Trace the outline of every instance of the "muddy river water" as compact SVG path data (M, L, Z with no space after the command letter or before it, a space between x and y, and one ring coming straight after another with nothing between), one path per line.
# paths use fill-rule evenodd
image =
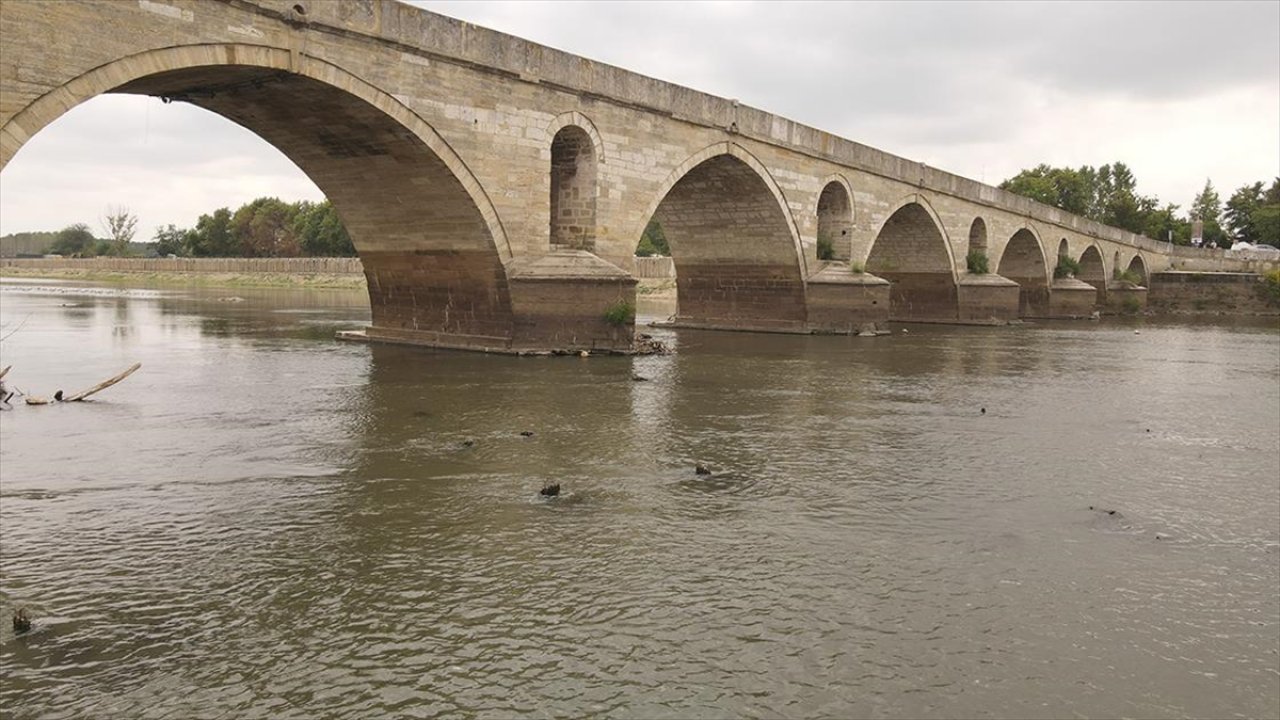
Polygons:
M5 383L36 396L83 389L139 361L141 371L87 403L16 406L0 417L0 709L11 718L626 717L1280 717L1280 329L1275 320L1228 325L1110 320L1000 328L898 326L892 336L863 339L658 330L676 352L667 356L518 358L335 342L334 331L368 322L368 301L359 291L120 290L31 280L0 285L0 364L14 366ZM7 618L15 605L29 609L35 627L16 637ZM546 482L561 483L560 498L538 496Z

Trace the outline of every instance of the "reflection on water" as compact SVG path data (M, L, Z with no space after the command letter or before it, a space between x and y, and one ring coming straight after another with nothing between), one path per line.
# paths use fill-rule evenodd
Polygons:
M11 384L38 395L88 386L138 361L144 369L91 403L21 408L0 415L0 601L32 607L38 627L20 638L0 625L0 708L13 717L267 717L597 714L636 717L843 716L1276 716L1280 707L1280 333L1273 322L1237 327L1107 323L1047 324L1017 328L910 327L910 333L878 338L806 337L686 331L660 333L677 354L631 358L519 358L335 343L333 332L369 321L361 292L31 290L0 286L0 325L23 326L0 346ZM549 501L536 493L545 482L561 482L566 495Z

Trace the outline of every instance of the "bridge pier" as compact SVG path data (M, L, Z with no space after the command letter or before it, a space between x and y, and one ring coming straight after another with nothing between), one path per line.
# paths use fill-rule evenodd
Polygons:
M960 276L957 285L957 320L964 323L979 324L1001 324L1017 319L1019 315L1019 300L1022 289L1017 282L995 274L966 274Z
M1144 311L1147 304L1147 288L1129 283L1123 282L1112 282L1107 287L1105 303L1103 307L1105 312L1119 314L1130 314Z
M1054 280L1050 289L1048 318L1087 318L1093 314L1098 298L1098 291L1094 286L1074 278L1059 278Z
M807 280L807 327L811 333L852 334L869 324L881 324L889 321L890 297L890 282L867 273L854 273L846 263L830 263Z
M510 347L513 351L564 350L598 350L627 353L632 348L637 281L632 275L586 251L576 250L558 250L546 255L518 259L509 266L513 319Z

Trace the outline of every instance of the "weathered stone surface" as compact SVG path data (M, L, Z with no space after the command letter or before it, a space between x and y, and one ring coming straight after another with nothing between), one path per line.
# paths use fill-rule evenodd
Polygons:
M1097 302L1097 290L1094 286L1074 278L1060 278L1054 280L1051 289L1049 318L1087 318L1091 316L1095 309Z
M1000 324L1015 320L1019 317L1019 299L1022 288L1018 283L1001 276L992 274L962 274L957 285L959 299L958 320L965 323L986 324Z
M830 263L807 280L808 328L811 332L846 334L858 333L869 325L873 326L889 321L890 299L890 282L868 273L853 273L847 265L842 263Z

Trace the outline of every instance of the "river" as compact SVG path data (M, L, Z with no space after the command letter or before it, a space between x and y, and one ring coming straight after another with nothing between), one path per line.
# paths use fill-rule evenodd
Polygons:
M5 382L36 396L83 389L139 361L143 369L86 403L15 407L0 414L0 704L11 718L629 717L1280 717L1280 329L1274 320L1226 325L1112 320L1003 327L896 326L892 337L850 338L655 330L676 353L642 357L508 357L335 342L334 331L368 322L368 300L358 291L126 290L31 280L0 285L0 364L14 366ZM16 637L7 618L14 605L29 608L36 627ZM562 484L558 499L538 495L546 482Z

